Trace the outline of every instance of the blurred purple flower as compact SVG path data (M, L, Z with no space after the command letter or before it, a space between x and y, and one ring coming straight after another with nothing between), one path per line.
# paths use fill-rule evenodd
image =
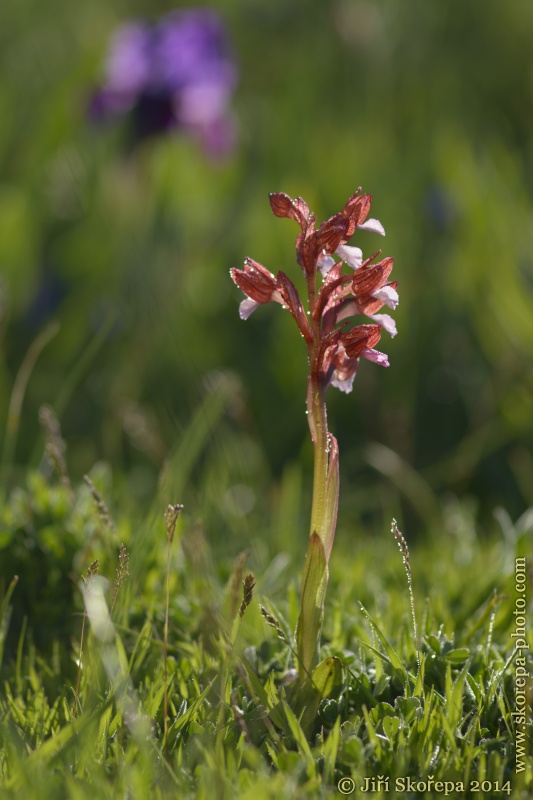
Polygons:
M217 14L207 7L171 12L152 26L142 22L130 22L120 27L113 37L105 67L105 82L92 98L91 115L98 120L104 120L118 115L131 114L136 139L170 129L181 128L200 138L205 149L211 156L223 155L231 150L235 142L235 122L230 110L230 101L237 82L237 69L231 53L225 29Z

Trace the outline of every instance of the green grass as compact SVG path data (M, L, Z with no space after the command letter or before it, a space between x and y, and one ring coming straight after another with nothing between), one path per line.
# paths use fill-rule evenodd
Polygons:
M526 517L514 528L508 520L500 540L484 541L469 524L460 504L428 537L412 546L410 555L420 648L418 665L407 579L394 538L387 530L356 538L341 529L332 561L321 656L337 667L337 678L302 705L288 682L294 663L293 632L298 613L300 563L288 554L289 569L272 547L248 556L258 583L253 598L240 619L245 559L215 558L207 539L187 515L179 521L169 560L170 609L167 664L168 720L165 724L164 630L167 544L164 511L135 528L126 507L112 519L101 491L106 473L95 471L100 503L85 481L71 489L62 475L30 473L25 487L12 492L1 511L3 552L20 572L18 584L4 587L1 633L1 796L7 798L107 798L126 797L273 798L339 796L339 780L363 786L365 778L388 777L391 793L375 789L371 797L438 795L428 780L445 781L449 795L475 797L476 780L486 796L497 796L496 783L516 797L525 797L533 779L532 762L516 775L513 664L514 559L524 554L531 534ZM109 584L101 587L86 572L96 557ZM85 615L80 588L96 587L97 607L88 599ZM415 794L402 790L402 779L421 781ZM124 538L131 561L119 563L119 541ZM25 535L24 553L14 546ZM135 556L142 540L143 558Z

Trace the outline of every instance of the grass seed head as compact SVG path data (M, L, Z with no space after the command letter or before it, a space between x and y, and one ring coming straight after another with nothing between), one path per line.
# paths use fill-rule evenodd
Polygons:
M276 630L277 635L280 640L287 643L287 639L285 634L278 619L265 608L264 606L260 605L260 610L263 617L268 625Z
M176 527L180 512L184 509L182 504L169 504L166 509L164 517L165 518L167 538L169 543L172 543L175 533Z
M84 583L91 579L94 575L98 574L99 570L99 562L97 558L92 563L87 570L86 576L81 576Z
M109 511L102 497L99 493L90 477L86 474L83 479L90 489L91 493L99 514L100 519L109 530L115 531L116 527L112 519Z
M239 613L240 617L242 618L247 608L250 604L253 597L253 590L255 586L255 578L253 573L249 572L246 576L243 582L243 598L240 606Z
M119 591L129 575L129 555L124 544L121 543L119 551L119 562L116 571L116 575L113 588L113 592L112 605L114 605Z

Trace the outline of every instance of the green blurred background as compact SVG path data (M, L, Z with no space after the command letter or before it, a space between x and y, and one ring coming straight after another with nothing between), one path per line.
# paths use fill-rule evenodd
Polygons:
M368 255L379 247L396 258L393 279L399 280L398 337L380 342L392 362L388 371L363 361L351 396L329 391L329 420L341 448L340 536L348 542L355 529L380 530L395 515L414 538L461 501L482 529L494 527L493 508L503 504L514 519L533 503L532 417L533 413L533 227L532 208L533 148L533 4L528 0L453 0L445 3L387 0L221 0L215 7L228 27L241 75L233 106L239 125L238 149L220 164L208 160L197 143L179 133L151 139L127 153L122 123L100 128L86 118L91 93L102 78L102 63L113 31L126 19L161 15L175 6L165 2L7 0L0 8L0 437L4 435L10 397L26 352L53 320L60 325L31 370L16 440L6 443L3 482L8 489L21 481L28 464L38 466L43 451L38 408L49 403L60 418L71 478L76 482L99 461L111 464L115 483L143 510L152 502L183 501L192 518L202 519L212 544L236 552L255 535L275 527L283 542L297 529L305 546L312 455L305 418L306 354L292 319L277 306L261 307L247 323L237 317L241 296L228 274L247 255L300 281L294 258L295 224L272 217L267 198L272 190L303 196L321 220L336 212L359 185L374 196L372 212L386 226L386 239L364 232L355 240Z

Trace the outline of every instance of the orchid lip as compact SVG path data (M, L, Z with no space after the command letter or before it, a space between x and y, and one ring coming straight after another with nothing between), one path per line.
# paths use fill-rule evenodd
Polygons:
M379 220L373 218L369 218L363 223L357 225L357 228L361 230L365 230L373 232L383 236L385 236L385 232L384 228L382 224Z
M393 310L397 307L399 300L399 296L397 290L391 286L386 285L372 293L372 296L380 300L390 308Z
M386 314L369 314L368 316L377 323L382 326L385 331L392 337L396 336L397 332L396 324L394 320L390 315Z
M360 356L377 364L384 367L389 367L390 365L388 358L386 354L376 350L372 348L365 348L361 351Z
M355 371L349 378L342 380L337 379L333 378L330 382L330 385L338 389L342 392L346 394L352 393L353 386L355 375Z
M361 265L363 261L363 256L361 248L345 245L339 245L335 252L346 264L354 269L358 269Z
M261 304L255 301L250 298L246 298L239 304L239 314L240 318L244 320L248 319L251 315Z

